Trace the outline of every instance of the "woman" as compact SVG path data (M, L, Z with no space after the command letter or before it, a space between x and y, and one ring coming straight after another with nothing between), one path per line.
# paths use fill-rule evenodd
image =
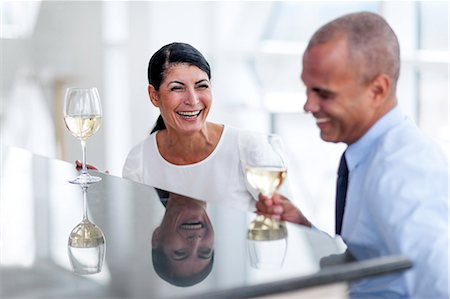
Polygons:
M245 177L243 160L258 159L258 153L263 146L261 135L206 121L212 104L211 75L210 66L201 53L189 44L181 43L171 43L161 48L151 57L148 68L148 93L152 104L160 110L160 115L150 135L132 149L127 157L123 170L123 177L158 188L181 194L198 199L207 198L211 201L220 201L236 207L248 209L253 207L257 193L248 186Z

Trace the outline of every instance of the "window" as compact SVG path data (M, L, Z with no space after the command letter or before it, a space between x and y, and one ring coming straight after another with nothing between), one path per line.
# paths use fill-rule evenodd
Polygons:
M345 145L326 143L320 140L319 131L310 116L302 113L305 96L300 81L301 55L312 33L328 21L344 14L362 10L376 12L384 15L393 28L399 38L402 54L402 66L398 92L399 103L405 113L409 114L427 134L435 138L445 147L449 147L448 110L448 67L449 63L448 38L448 2L430 1L412 2L378 2L374 1L348 2L284 2L277 2L267 23L261 42L260 50L253 60L255 75L259 80L263 94L260 105L271 115L271 130L283 136L289 156L291 160L289 174L293 196L307 216L311 216L316 225L330 233L334 233L334 193L337 165ZM405 16L399 19L398 10L406 10Z

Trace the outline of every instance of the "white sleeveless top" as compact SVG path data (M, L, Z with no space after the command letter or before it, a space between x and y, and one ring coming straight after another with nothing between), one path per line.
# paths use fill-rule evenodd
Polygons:
M265 134L240 130L225 125L223 131L215 150L207 158L197 163L186 165L175 165L165 160L161 155L157 147L156 132L150 135L131 150L123 167L123 177L141 183L208 202L220 202L241 209L253 209L258 193L246 181L244 167L248 161L266 160L264 146L267 150Z

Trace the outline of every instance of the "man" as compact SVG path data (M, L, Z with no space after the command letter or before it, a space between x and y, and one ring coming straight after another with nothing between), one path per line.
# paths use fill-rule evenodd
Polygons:
M303 108L314 116L322 139L329 142L345 142L348 146L341 161L346 163L348 174L345 202L337 199L337 233L341 235L349 250L358 259L362 259L400 253L413 261L413 268L402 273L367 279L351 284L350 297L417 298L449 298L448 283L448 160L439 147L421 133L411 120L404 116L397 106L396 88L400 66L398 39L384 19L376 14L363 12L346 15L323 26L313 35L304 54L301 78L306 86L307 100ZM309 220L285 197L275 194L271 199L261 195L257 205L258 211L274 218L312 226Z

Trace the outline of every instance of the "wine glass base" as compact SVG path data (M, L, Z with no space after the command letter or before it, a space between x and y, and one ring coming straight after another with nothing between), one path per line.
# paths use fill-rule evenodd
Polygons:
M102 178L94 176L86 175L81 175L73 179L69 180L69 183L81 185L86 185L100 182L102 179Z

